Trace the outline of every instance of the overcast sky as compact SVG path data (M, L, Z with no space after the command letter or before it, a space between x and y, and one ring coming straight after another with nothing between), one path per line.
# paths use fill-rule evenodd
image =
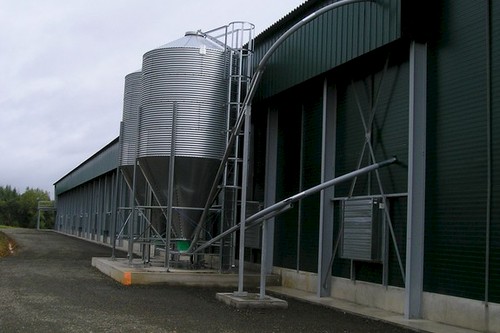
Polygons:
M0 0L0 186L12 185L21 193L28 187L44 189L53 197L53 184L78 165L118 136L123 107L124 76L141 68L143 53L181 37L187 31L200 29L206 31L236 21L248 21L255 24L258 34L301 4L304 0L253 0L249 1L235 0L189 1L155 0Z

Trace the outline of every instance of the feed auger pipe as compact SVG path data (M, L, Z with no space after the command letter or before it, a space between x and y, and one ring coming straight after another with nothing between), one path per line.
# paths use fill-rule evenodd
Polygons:
M293 203L327 188L341 183L347 181L364 174L389 165L395 163L397 160L396 156L381 162L375 163L360 169L348 173L330 180L298 193L290 197L272 205L264 209L249 217L245 221L246 229L254 226L293 207ZM188 254L193 254L202 250L211 245L215 242L232 233L240 229L242 223L239 223L215 237L206 243L197 248L192 252L188 252Z
M229 156L231 149L235 142L237 135L241 129L247 110L251 104L257 87L260 82L267 63L272 55L284 41L300 28L324 13L330 10L343 6L355 3L366 2L372 2L376 0L340 0L319 9L294 25L276 40L276 41L268 50L260 61L250 83L248 92L243 102L242 108L239 114L236 122L231 131L226 150L220 164L205 206L202 214L193 234L193 239L186 253L192 253L197 242L205 220L212 204L218 193L219 183Z

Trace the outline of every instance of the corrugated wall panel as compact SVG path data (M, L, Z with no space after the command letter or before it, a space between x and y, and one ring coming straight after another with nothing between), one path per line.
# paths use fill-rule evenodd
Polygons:
M380 0L376 2L353 4L333 10L313 20L297 31L279 48L269 61L257 94L257 99L268 97L329 70L352 59L398 39L401 35L401 4L400 0ZM295 22L292 22L270 37L257 38L254 61L256 66L277 36L285 32ZM303 13L303 18L331 1L318 2L316 6Z
M303 134L303 150L302 163L303 167L302 174L302 189L304 190L312 187L320 183L321 179L322 126L322 106L321 85L313 85L317 88L308 95L309 100L304 103ZM317 272L319 228L320 193L301 200L301 221L300 260L300 270L312 272Z
M428 105L427 176L424 290L432 292L475 299L484 299L485 288L486 192L487 185L486 116L486 2L472 2L464 0L442 1L440 30L436 34L436 40L429 44L428 75Z
M350 90L349 86L350 82L348 81L337 86L338 90L339 102L337 118L338 124L337 128L336 167L336 175L341 175L356 169L363 147L365 141L363 125L360 119L354 94ZM355 195L363 195L367 193L367 176L357 177ZM352 182L346 182L335 187L336 196L347 196ZM362 164L367 166L368 160L366 153ZM348 112L343 110L350 110Z
M276 202L284 199L294 194L298 193L300 184L300 140L301 124L301 106L294 103L289 99L282 99L278 105L278 128L277 179ZM296 205L292 209L276 217L275 235L274 265L287 268L296 268L297 258L298 212L298 206Z
M490 262L490 273L489 300L493 302L500 303L500 211L500 3L497 1L491 1L492 41L491 48L492 70L492 153L493 169L491 225L491 234L490 239L491 245L490 249L491 253Z
M350 81L349 76L344 80L339 78L339 102L337 148L337 176L355 170L365 141L363 124L359 112L356 96L357 95L366 121L367 123L372 107L376 109L372 130L372 145L378 162L396 155L401 164L407 162L408 142L408 64L406 60L406 56L404 48L402 53L391 52L388 69L384 75L383 65L388 58L371 58L369 67L358 64L352 65L359 71L367 73L374 71L372 75ZM408 190L406 186L407 174L406 168L395 168L391 167L379 170L386 192L395 193L404 193ZM378 184L375 177L370 177L372 182L368 183L368 176L362 176L357 179L354 195L367 195L370 186L372 193L378 193ZM345 183L336 187L337 196L348 194L350 183ZM367 145L362 165L367 165L369 153ZM375 99L380 88L380 94L375 108ZM337 76L334 72L332 78Z
M57 196L57 222L55 227L58 231L84 238L110 243L110 231L112 219L113 199L115 198L116 182L118 178L116 170L112 171L97 177L88 182L72 188ZM128 194L128 188L122 187L118 197ZM124 222L119 219L118 223Z
M253 185L251 193L251 200L264 203L265 193L265 186L266 178L265 180L266 162L267 138L267 112L256 112L252 114L252 129L253 133L252 154L253 158L250 161L254 163L250 167L250 171L254 173L250 176L253 180Z
M320 183L321 178L322 124L322 82L314 81L305 84L275 100L277 106L279 120L277 180L277 193L276 202ZM275 226L275 265L277 266L313 272L317 272L317 262L319 227L319 194L302 199L293 209L277 217L277 222ZM300 239L298 244L298 237L300 231ZM299 218L301 224L299 229ZM301 143L303 147L301 153ZM301 212L299 217L299 207Z
M331 77L338 87L336 176L338 176L357 169L357 165L363 149L365 134L358 106L358 100L367 124L372 106L376 110L372 130L372 145L377 162L384 160L396 155L400 164L379 170L385 194L405 194L407 189L408 133L408 85L409 79L408 48L404 43L381 51L367 59L362 59L338 73L332 72ZM389 208L399 251L404 262L406 243L406 196L391 199ZM354 271L357 279L381 284L383 265L376 263L359 262L354 262ZM358 177L353 195L358 196L375 195L380 193L376 176L373 172L369 175ZM389 248L389 270L388 281L390 285L404 286L394 246L391 240ZM350 261L336 258L334 263L333 274L337 276L350 277ZM335 197L340 198L349 196L351 181L335 187ZM367 145L361 167L369 164L369 149ZM340 221L340 206L337 201L335 208L335 221ZM339 232L339 223L335 223L335 240ZM388 58L387 70L383 69ZM376 103L378 90L380 94Z
M119 161L120 150L119 143L117 138L90 158L81 164L61 179L55 183L55 194L58 195L64 192L80 185L90 180L117 168Z

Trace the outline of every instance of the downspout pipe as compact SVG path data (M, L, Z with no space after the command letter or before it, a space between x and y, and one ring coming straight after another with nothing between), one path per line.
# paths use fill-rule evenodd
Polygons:
M193 239L189 248L186 252L191 254L197 242L205 219L212 204L215 199L218 192L218 186L231 150L228 148L233 146L237 135L240 131L248 109L251 104L256 92L256 89L260 82L266 66L269 60L273 54L281 45L287 39L300 28L326 12L344 6L356 3L367 2L373 2L376 0L341 0L325 6L317 10L294 25L282 35L278 38L265 54L260 61L250 83L248 92L243 102L242 109L232 130L230 136L225 153L222 159L205 207L199 222L194 232Z

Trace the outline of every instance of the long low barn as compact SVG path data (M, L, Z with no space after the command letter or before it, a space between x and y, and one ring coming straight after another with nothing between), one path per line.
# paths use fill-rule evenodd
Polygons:
M157 79L176 80L177 63L170 67L161 57L183 51L182 57L193 56L193 65L212 66L228 51L201 32L186 34L185 51L173 42L143 58L149 72L161 71L149 80L144 68L125 86L123 134L55 183L57 210L56 230L90 239L127 248L129 235L139 238L148 232L149 245L161 248L161 242L171 242L173 251L186 251L239 222L238 210L245 206L248 215L330 179L396 156L398 162L356 177L300 200L296 205L266 222L265 242L260 241L261 234L253 232L245 247L245 261L258 264L264 252L267 271L281 274L282 284L324 297L329 296L402 314L405 318L422 318L486 332L500 332L500 3L493 1L442 0L438 1L408 1L396 0L352 1L315 16L309 16L333 1L309 0L244 45L229 57L244 73L220 78L220 70L202 66L199 72L211 70L214 82L227 82L223 89L242 92L242 98L218 103L218 87L206 88L192 106L172 92L183 83L163 91L152 90ZM198 228L216 171L205 171L212 160L225 162L222 150L213 148L229 139L216 125L218 121L230 131L246 91L254 96L247 122L231 154L208 218L213 220ZM307 21L290 34L268 59L256 90L249 92L250 76L278 38L306 17ZM235 238L220 247L220 270L235 265L239 250ZM218 107L224 116L205 125L185 117L207 118L208 106L216 119ZM152 125L139 122L155 112L167 112L169 117ZM202 150L181 146L206 135L208 142ZM143 207L140 223L126 225L130 211ZM201 202L180 200L192 192ZM146 105L139 114L146 95L156 102ZM181 184L181 174L191 180ZM162 56L147 63L157 53ZM152 109L163 102L163 109Z

